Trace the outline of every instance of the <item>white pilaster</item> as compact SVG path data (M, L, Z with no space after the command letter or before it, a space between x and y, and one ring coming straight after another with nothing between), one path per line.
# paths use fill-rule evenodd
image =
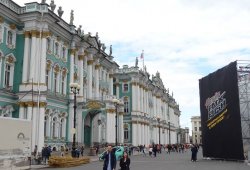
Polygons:
M47 40L46 42L46 38L44 35L42 38L41 57L41 61L40 65L41 63L40 70L40 83L45 84L46 82L46 75L45 77L46 71L46 46L47 46L46 44Z
M88 81L87 85L88 83L87 90L87 95L88 93L87 98L91 99L92 97L92 82L93 72L92 74L93 69L93 67L92 69L93 63L92 54L90 54L90 58L87 62L88 66L88 78L87 83Z
M79 82L80 80L79 84L80 82L80 87L79 96L82 97L83 97L84 92L83 85L83 77L84 79L83 74L83 58L84 56L83 55L79 55L78 57L79 61Z
M25 119L24 114L24 108L25 107L21 106L19 108L19 118L21 119Z
M70 83L74 82L74 61L75 53L75 49L71 49L70 52Z
M134 121L132 124L132 145L137 146L137 125Z
M98 98L100 97L99 90L99 67L101 66L97 65L95 67L95 85L96 83L95 90L95 97Z
M39 115L39 120L38 120L39 122L38 133L39 131L38 136L38 140L37 138L38 142L38 151L40 152L42 151L42 147L44 147L44 123L45 109L44 107L40 107L40 111L38 117Z
M22 82L27 82L28 80L28 63L29 59L30 43L30 36L29 32L25 32L25 40L24 49L23 64L22 80Z
M37 44L36 31L34 31L32 32L31 47L31 51L30 62L29 77L29 82L31 82L33 78L34 83L35 82L37 82L37 77L35 77L35 75L36 71L35 73L36 61L37 61L36 58L37 51L36 50Z

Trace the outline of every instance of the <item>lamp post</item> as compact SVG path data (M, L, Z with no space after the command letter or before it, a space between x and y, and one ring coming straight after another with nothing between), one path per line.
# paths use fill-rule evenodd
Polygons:
M113 99L113 100L115 107L116 116L115 117L116 120L115 125L115 144L117 147L118 143L118 106L120 105L120 101L117 99Z
M161 139L160 134L160 117L157 117L157 119L159 127L159 146L161 144L160 137Z
M170 121L168 122L169 128L169 144L171 144L171 141L170 136L171 138L170 133Z
M73 123L73 136L72 151L72 157L76 157L76 107L77 109L76 102L76 94L79 94L80 86L78 83L70 83L71 92L74 94L74 104L73 109L74 107Z

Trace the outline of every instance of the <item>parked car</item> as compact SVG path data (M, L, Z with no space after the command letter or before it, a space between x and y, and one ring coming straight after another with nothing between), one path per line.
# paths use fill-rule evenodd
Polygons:
M116 160L120 160L122 157L124 153L124 147L122 146L117 146L113 147L113 152L115 152ZM103 160L105 155L107 152L107 150L105 150L105 151L98 155L99 159L99 160Z

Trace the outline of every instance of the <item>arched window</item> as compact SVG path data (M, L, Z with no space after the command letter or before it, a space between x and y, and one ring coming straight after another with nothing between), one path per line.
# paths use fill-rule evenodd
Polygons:
M13 45L13 35L12 31L9 30L7 36L7 44L9 45Z
M62 49L62 57L65 61L66 59L66 48L64 46Z
M57 55L58 57L59 53L59 43L56 42L55 45L55 55Z
M57 90L57 76L58 76L56 72L54 74L54 91L56 94Z
M124 84L123 85L123 92L128 92L129 91L129 87L127 83L126 83Z
M62 119L61 118L60 127L60 138L64 137L63 133L64 135L64 121L66 120Z
M64 94L65 94L64 88L65 84L65 77L66 76L62 75L61 88L61 93Z
M14 68L16 59L15 58L12 54L11 54L7 56L5 60L4 71L4 78L3 76L4 80L3 78L4 82L4 87L9 90L12 90L10 89L13 85L14 75Z
M129 132L128 125L126 123L124 126L124 140L127 141L128 141L129 137Z
M124 113L127 114L129 113L129 102L127 97L124 97Z
M47 41L47 43L46 46L47 44L46 48L48 53L51 53L51 40L48 36Z
M57 137L56 128L57 119L55 116L52 121L52 136L53 138Z

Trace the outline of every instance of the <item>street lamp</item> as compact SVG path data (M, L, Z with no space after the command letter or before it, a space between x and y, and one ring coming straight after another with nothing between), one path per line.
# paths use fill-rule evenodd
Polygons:
M159 146L161 144L160 137L160 117L158 115L157 119L159 126Z
M78 83L70 83L71 92L73 92L74 96L74 107L73 105L74 110L73 125L73 136L72 151L72 157L76 157L77 156L76 151L76 107L77 109L76 102L76 94L79 94L80 86Z
M170 121L168 122L169 128L169 144L172 144L170 143L171 141L170 136L171 138L170 133Z
M117 147L118 143L118 128L117 130L118 126L118 106L122 103L117 99L113 99L113 102L115 106L116 116L115 117L116 121L115 126L115 144Z

